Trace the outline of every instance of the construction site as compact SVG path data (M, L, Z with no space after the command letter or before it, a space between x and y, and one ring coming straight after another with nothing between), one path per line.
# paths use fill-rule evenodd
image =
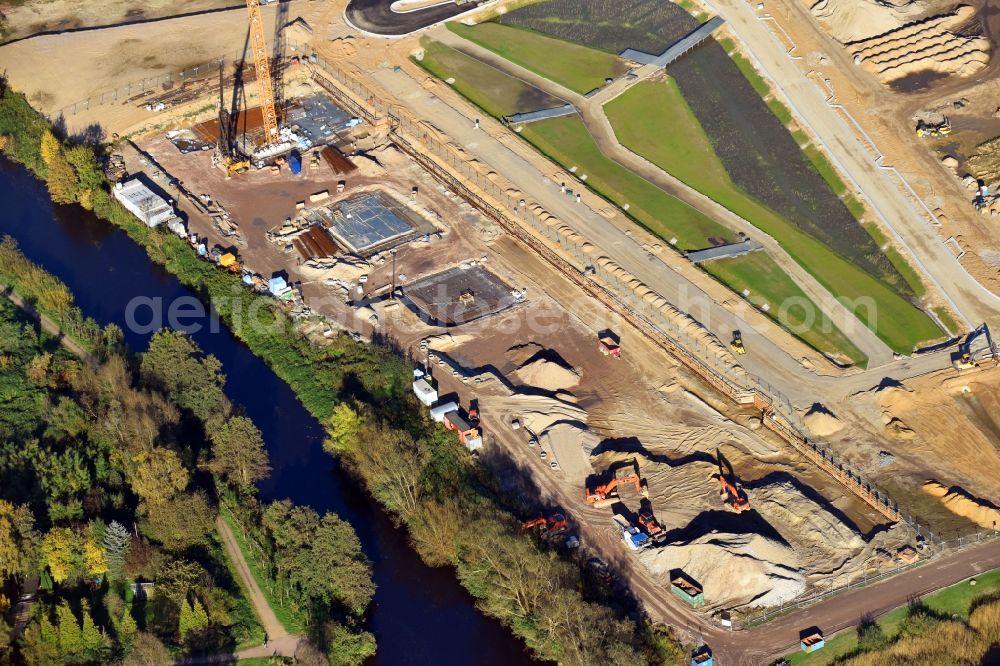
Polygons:
M684 639L734 648L739 636L712 632L750 627L761 614L940 557L958 539L996 527L1000 489L1000 435L997 354L986 315L916 355L886 354L887 363L847 369L802 342L592 191L572 172L553 163L408 60L419 35L388 41L360 33L344 17L344 3L285 2L274 7L247 0L247 8L213 14L199 26L189 17L103 30L106 39L201 39L199 74L79 109L64 119L73 132L100 121L106 134L122 137L108 166L121 182L141 182L184 221L163 231L184 236L205 260L242 275L247 288L275 296L320 344L340 330L364 339L389 339L417 360L413 396L485 466L514 463L531 481L504 475L512 490L533 487L523 525L565 556L603 571L638 597L652 618L673 626ZM947 76L972 76L993 65L981 35L946 66L907 64L884 43L902 38L891 30L937 39L969 18L962 10L898 29L887 23L880 37L834 32L860 66L882 85L929 69ZM30 42L13 45L8 77L23 86ZM51 88L50 111L67 109L70 101ZM828 23L833 11L814 5L808 12Z

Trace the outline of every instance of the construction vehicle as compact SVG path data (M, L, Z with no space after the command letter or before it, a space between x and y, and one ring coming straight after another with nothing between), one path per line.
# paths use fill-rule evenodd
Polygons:
M537 527L541 527L540 531L543 538L550 539L565 532L569 526L569 522L563 513L555 513L548 517L541 516L535 519L522 523L521 528L521 533Z
M717 449L717 459L719 471L718 476L721 488L720 493L725 503L735 512L740 513L750 510L749 500L739 483L732 479L734 476L731 465L726 460L726 465L729 466L729 474L726 473L723 463L724 459Z
M735 330L733 333L732 340L730 344L731 349L737 354L742 355L746 353L746 350L743 341L741 331Z
M630 550L637 551L647 547L652 543L650 536L631 523L628 519L619 514L613 514L612 519L613 523L620 529L622 536L622 541Z
M278 122L270 64L270 55L267 50L264 32L264 26L260 10L260 0L246 0L249 21L250 43L259 91L260 103L265 133L264 138L265 145L272 144L278 141Z
M587 503L599 508L609 506L619 500L618 485L634 484L637 491L644 497L648 497L648 490L638 471L631 471L627 467L618 470L615 477L607 483L596 487L592 490L587 486L585 493Z
M650 509L644 509L639 512L637 519L639 525L649 536L653 542L658 544L663 543L666 539L666 531L660 523L656 519Z
M995 363L998 359L997 349L994 343L988 326L984 323L971 332L959 345L957 353L953 356L952 363L953 367L959 371L978 367L981 360L992 359Z
M621 354L621 349L620 344L616 336L608 330L599 334L599 341L598 348L601 353L606 356L610 356L616 358L620 358Z
M948 118L944 118L943 122L936 124L930 124L923 121L918 121L916 128L916 137L923 138L946 136L951 133L951 126Z

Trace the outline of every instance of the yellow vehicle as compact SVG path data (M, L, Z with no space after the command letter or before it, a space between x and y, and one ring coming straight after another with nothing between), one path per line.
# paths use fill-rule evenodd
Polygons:
M737 354L744 355L746 351L742 338L741 332L737 330L733 332L733 336L732 340L730 344L731 349Z

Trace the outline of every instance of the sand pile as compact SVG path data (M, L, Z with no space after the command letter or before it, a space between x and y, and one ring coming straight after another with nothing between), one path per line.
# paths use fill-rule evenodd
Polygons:
M897 28L908 20L916 18L922 10L920 6L907 0L902 2L891 2L887 0L820 0L810 5L810 12L816 17L832 36L843 43L848 43L888 32Z
M518 419L523 428L536 436L542 448L548 451L570 482L582 485L593 470L590 464L590 455L601 439L587 427L587 412L576 405L553 397L515 393L508 397L492 397L481 405L484 417L493 416L508 424L514 419Z
M370 263L362 259L344 256L333 259L309 259L300 266L300 270L304 277L310 280L319 280L330 279L339 281L356 282L360 276L369 273L372 267Z
M900 419L892 416L886 413L887 422L885 428L887 433L894 438L906 441L911 440L915 437L915 432Z
M549 391L554 391L571 388L579 382L579 374L574 370L551 360L544 358L539 358L523 365L513 373L523 384Z
M825 407L819 403L815 403L803 417L803 421L807 429L812 436L819 437L828 437L833 435L842 430L844 426L836 416Z
M748 491L751 505L794 549L800 565L812 573L832 573L839 570L863 549L866 545L860 534L820 504L806 496L791 482L779 482Z
M670 544L658 549L648 549L639 553L639 559L665 586L669 586L671 571L679 569L703 586L706 604L730 608L740 606L772 607L790 601L804 592L806 585L793 550L787 546L757 534L732 534L720 532L701 536L689 542Z
M851 42L849 46L856 61L873 73L883 84L916 73L935 72L947 75L969 76L984 68L989 59L989 40L982 36L963 36L951 31L960 29L974 17L976 11L970 6L959 6L954 12L930 17L903 26L872 38Z
M948 488L936 481L930 480L923 485L923 491L932 496L940 498L945 507L954 513L967 519L984 528L995 529L1000 523L1000 509L993 506L967 493L959 487L955 486Z

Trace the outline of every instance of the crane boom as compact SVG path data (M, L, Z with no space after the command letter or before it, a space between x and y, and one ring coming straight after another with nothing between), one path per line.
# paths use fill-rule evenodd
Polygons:
M265 145L277 141L278 137L277 115L275 105L270 69L270 58L267 50L262 19L260 9L260 0L246 0L249 19L250 42L260 94L260 102L265 132Z

